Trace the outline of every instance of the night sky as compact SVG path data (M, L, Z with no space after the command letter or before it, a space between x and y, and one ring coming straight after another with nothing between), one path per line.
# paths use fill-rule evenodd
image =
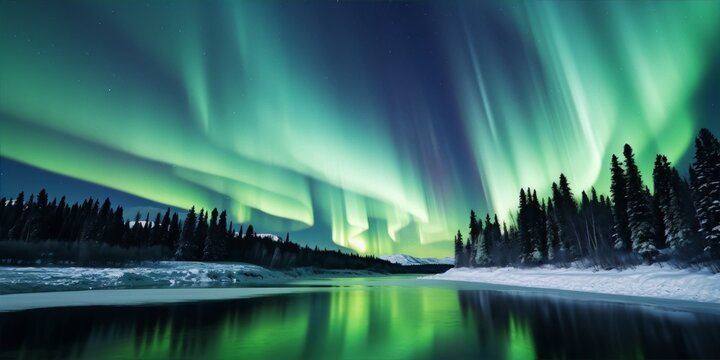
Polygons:
M703 126L720 135L720 1L609 2L487 1L385 2L161 1L45 2L0 0L0 196L13 197L21 190L32 193L45 186L52 196L68 195L71 201L108 196L129 215L158 209L227 208L234 223L252 224L261 232L290 233L294 241L328 247L339 245L370 254L406 253L422 256L445 256L452 253L451 237L459 228L466 234L469 210L495 213L509 221L520 187L533 187L542 197L563 171L577 194L594 185L600 193L609 193L609 157L628 142L634 147L644 178L648 183L655 154L663 153L684 172L691 160L694 134Z

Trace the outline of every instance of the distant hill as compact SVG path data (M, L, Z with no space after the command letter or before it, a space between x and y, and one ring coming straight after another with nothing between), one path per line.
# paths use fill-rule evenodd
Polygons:
M408 255L404 254L396 254L392 255L380 256L379 258L390 262L406 266L413 265L454 265L454 259L452 256L443 258L421 258Z

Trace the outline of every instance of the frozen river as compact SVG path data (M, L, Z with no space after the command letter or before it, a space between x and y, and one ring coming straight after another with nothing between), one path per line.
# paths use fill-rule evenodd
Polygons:
M410 277L370 277L279 281L264 285L256 282L252 287L213 288L125 289L2 295L0 299L4 312L0 312L0 357L37 359L58 358L102 359L107 358L150 358L154 359L197 358L327 359L536 358L720 358L720 309L714 304L557 291L543 291L495 285L433 280L420 280Z

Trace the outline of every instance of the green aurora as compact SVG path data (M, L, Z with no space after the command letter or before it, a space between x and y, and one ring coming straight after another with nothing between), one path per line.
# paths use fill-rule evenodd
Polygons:
M374 3L222 1L196 2L0 2L0 156L37 168L93 183L173 207L227 207L236 223L251 223L266 232L296 232L295 240L329 236L335 244L367 254L408 253L421 256L446 256L452 252L450 242L458 227L465 232L468 209L493 213L510 222L520 187L533 187L546 196L552 182L564 171L576 192L595 186L601 194L609 191L609 158L627 143L633 145L647 182L656 152L665 154L672 163L687 164L694 135L701 125L718 130L718 78L720 54L720 1L616 2L446 2Z

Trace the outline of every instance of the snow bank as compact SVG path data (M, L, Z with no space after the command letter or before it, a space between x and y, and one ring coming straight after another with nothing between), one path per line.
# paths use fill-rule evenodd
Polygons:
M429 279L452 280L527 287L555 289L610 294L649 297L717 303L720 303L720 274L714 274L706 270L679 269L657 264L640 266L632 269L621 270L601 270L545 267L524 269L512 268L455 268L444 273L421 278Z
M136 267L120 268L58 267L0 267L0 294L68 290L80 290L151 287L208 287L287 279L287 275L254 265L237 263L165 262L146 263Z

